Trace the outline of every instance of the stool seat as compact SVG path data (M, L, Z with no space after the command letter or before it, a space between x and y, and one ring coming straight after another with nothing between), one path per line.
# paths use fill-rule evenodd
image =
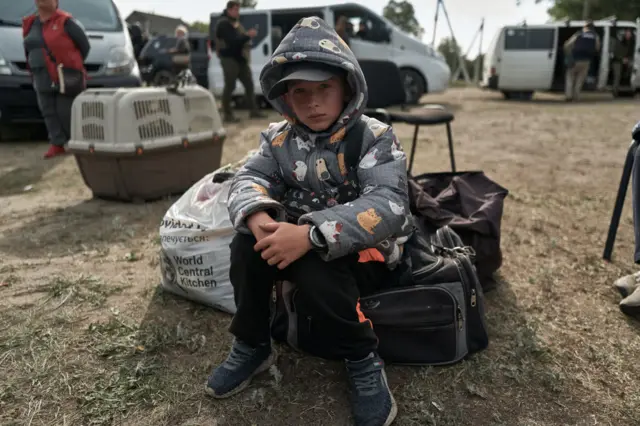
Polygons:
M365 114L370 117L390 125L397 122L404 123L415 126L412 145L408 163L408 174L411 175L417 145L419 128L423 125L445 125L446 127L450 158L452 172L456 172L454 150L450 124L454 119L454 114L447 110L443 105L431 104L407 113L391 111L381 108L365 110Z
M417 112L406 113L389 111L388 113L391 120L395 122L400 122L418 126L423 125L442 125L447 124L454 120L454 115L450 112L443 108L438 106L428 106L415 111Z

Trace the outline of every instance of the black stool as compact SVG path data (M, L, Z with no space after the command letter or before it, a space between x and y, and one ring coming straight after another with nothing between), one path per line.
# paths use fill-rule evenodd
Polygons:
M619 223L623 208L627 190L634 164L634 159L637 148L640 143L640 122L637 123L632 132L632 141L628 150L623 168L621 179L610 223L607 239L605 245L603 259L611 261L614 244Z
M366 115L377 119L390 125L395 122L410 124L415 126L412 146L409 161L408 170L409 176L411 174L417 143L418 134L420 126L445 125L446 127L451 166L452 172L456 172L455 157L450 123L454 120L454 115L441 105L427 105L419 109L409 113L393 112L382 109L369 110L365 111Z

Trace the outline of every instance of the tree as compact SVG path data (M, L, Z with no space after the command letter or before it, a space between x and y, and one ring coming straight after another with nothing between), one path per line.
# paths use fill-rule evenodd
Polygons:
M257 0L239 0L240 6L243 8L255 8L257 5Z
M640 0L534 0L536 3L547 2L552 4L548 11L549 15L555 19L568 19L579 20L588 18L595 19L599 19L611 16L615 16L620 20L630 20L635 21L636 17L640 17ZM520 0L516 0L520 4Z
M423 33L425 31L420 25L415 15L415 11L412 3L407 0L390 0L383 10L383 16L403 30L420 38Z
M204 22L199 21L195 21L189 25L190 29L194 32L207 33L209 32L209 24Z
M437 49L443 56L452 73L455 73L458 68L460 62L459 55L463 53L461 48L452 37L442 38ZM484 55L480 55L472 60L464 58L466 68L469 73L469 77L473 80L476 79L475 73L478 69L478 79L481 78ZM479 69L476 68L476 61L480 61ZM458 79L463 80L463 74L461 73Z
M450 37L446 37L441 40L439 44L437 49L444 57L447 64L451 70L452 74L457 68L459 63L459 57L461 53L461 48L454 39Z

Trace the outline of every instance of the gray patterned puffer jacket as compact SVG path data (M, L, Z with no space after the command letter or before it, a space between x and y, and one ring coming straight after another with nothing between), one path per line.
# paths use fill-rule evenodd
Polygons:
M372 259L386 261L390 268L396 267L402 253L402 245L413 230L413 221L410 213L407 184L406 156L390 127L362 114L367 101L367 86L359 65L351 50L323 20L315 17L301 19L283 40L261 73L262 92L266 94L282 75L282 65L296 61L318 61L345 69L354 96L336 123L324 133L314 133L296 122L296 118L281 98L272 102L275 109L287 119L283 122L271 124L260 136L260 149L236 175L232 184L228 201L230 217L237 232L248 233L246 218L257 211L268 211L276 220L315 224L328 242L328 252L322 257L327 261L358 252ZM359 119L366 123L356 175L357 182L350 182L345 157L345 136Z

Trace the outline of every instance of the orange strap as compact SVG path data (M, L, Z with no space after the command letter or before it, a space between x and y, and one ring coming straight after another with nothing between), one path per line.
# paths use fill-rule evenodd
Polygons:
M385 258L379 250L374 248L368 248L370 249L363 250L359 252L359 263L376 262L385 262Z

